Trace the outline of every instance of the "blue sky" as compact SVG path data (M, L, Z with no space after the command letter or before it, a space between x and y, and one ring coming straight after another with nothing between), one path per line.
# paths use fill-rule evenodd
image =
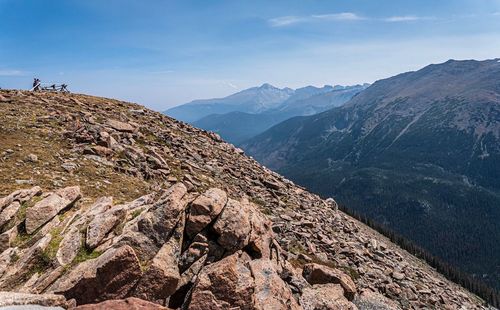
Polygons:
M368 82L450 59L486 59L500 57L500 0L324 0L280 1L276 0L228 1L95 0L0 0L0 88L28 88L34 75L46 82L67 82L72 91L123 99L141 103L158 110L199 98L224 96L239 90L267 82L280 87L299 87L307 85L348 84Z

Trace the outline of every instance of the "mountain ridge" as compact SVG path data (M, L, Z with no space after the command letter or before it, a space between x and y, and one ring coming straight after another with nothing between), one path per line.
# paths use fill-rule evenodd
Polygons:
M496 59L484 61L449 61L378 81L343 106L313 116L293 118L270 129L242 146L252 156L300 184L326 196L333 196L348 207L390 227L426 247L426 249L473 274L485 275L491 285L498 286L500 274L498 270L499 232L496 224L500 218L500 211L495 206L500 205L498 185L500 152L499 144L500 130L500 64ZM409 215L416 221L407 221Z
M300 115L311 115L341 105L366 88L367 84L362 85L348 86L332 86L326 85L321 88L309 86L293 90L293 94L281 103L260 112L245 112L245 108L239 107L238 110L221 114L210 114L196 121L192 122L194 126L219 133L226 140L236 145L262 132L276 124L289 118Z
M262 166L216 135L190 126L138 105L110 99L74 94L37 93L1 90L0 95L0 136L2 149L0 193L0 211L17 209L2 227L0 242L5 246L0 283L1 289L18 292L9 296L16 302L69 306L104 302L103 306L143 303L136 297L171 308L188 307L201 309L248 305L257 310L272 306L278 309L312 309L323 306L368 309L377 305L386 309L399 309L412 307L487 308L481 299L446 279L422 261L403 250L375 231L338 210L333 200L326 201Z

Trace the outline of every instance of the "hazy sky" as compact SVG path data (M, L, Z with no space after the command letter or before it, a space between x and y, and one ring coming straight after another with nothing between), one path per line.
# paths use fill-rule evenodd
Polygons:
M72 91L117 98L141 103L158 110L195 99L224 96L242 89L268 82L276 86L297 88L305 85L348 84L368 82L450 59L484 59L500 57L500 0L301 0L201 1L117 0L0 0L0 88L29 88L34 75L46 82L66 82Z

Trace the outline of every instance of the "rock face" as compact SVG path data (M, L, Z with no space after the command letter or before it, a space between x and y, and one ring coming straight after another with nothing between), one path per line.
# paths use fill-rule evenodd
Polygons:
M1 152L0 213L12 205L19 209L0 228L0 290L38 294L57 294L79 306L87 304L97 307L141 307L147 301L173 309L301 309L332 306L332 300L349 310L360 304L395 303L401 308L483 308L481 300L446 279L378 234L334 208L335 204L325 201L261 166L215 135L198 130L141 107L105 99L75 95L19 93L0 91L7 101L0 103L0 145L7 147L5 153ZM15 180L24 179L27 172L33 175L33 185L44 185L20 190ZM24 147L26 137L36 137L42 146ZM39 155L37 163L23 160L31 153ZM134 130L111 123L110 118L131 126ZM15 144L3 139L8 136L20 141ZM58 150L59 157L52 159L53 149Z
M138 280L142 274L138 260L132 248L128 246L124 246L117 249L111 249L107 251L98 258L84 262L68 273L59 278L48 290L52 292L64 295L69 299L75 299L78 304L83 304L125 297Z
M340 271L317 264L306 265L302 271L295 272L287 260L287 255L277 243L269 221L258 211L257 206L245 198L238 200L228 198L226 192L218 188L211 188L200 194L188 193L184 184L178 183L166 189L126 204L114 206L110 197L99 198L89 209L67 210L52 224L48 223L41 227L41 233L49 226L55 235L47 235L28 249L17 254L16 248L10 248L5 259L6 276L0 277L0 287L21 289L28 292L56 294L61 301L72 300L78 305L94 304L88 307L116 309L150 307L152 302L160 309L160 305L193 309L289 309L316 309L311 305L315 296L323 296L329 292L320 287L296 286L295 282L315 284L341 283L334 291L353 298L357 289L349 277ZM82 196L76 188L66 188L56 192L58 196L70 201ZM334 304L356 308L347 299L338 297ZM13 260L13 254L22 256L19 262ZM286 268L292 268L293 278L288 276ZM131 210L140 210L135 216L129 216ZM150 197L156 197L156 202L151 201ZM47 198L56 194L48 193Z

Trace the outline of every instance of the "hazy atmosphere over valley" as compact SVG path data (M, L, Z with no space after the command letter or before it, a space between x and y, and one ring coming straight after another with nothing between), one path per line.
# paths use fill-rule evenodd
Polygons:
M293 310L498 309L500 303L500 0L382 1L357 0L263 1L57 0L0 0L0 309L230 309Z

